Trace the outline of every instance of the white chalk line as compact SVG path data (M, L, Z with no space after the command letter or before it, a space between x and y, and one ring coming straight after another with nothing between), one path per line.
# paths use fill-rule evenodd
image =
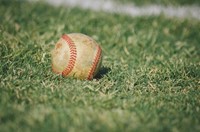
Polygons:
M170 17L187 18L192 18L200 20L200 7L198 6L192 5L194 6L178 6L180 7L170 6L154 5L142 6L140 7L133 4L120 4L115 2L111 0L45 0L52 5L58 6L63 5L61 6L75 7L79 7L83 9L88 9L96 11L102 11L112 13L117 13L129 15L134 17L137 16L157 16L163 14Z

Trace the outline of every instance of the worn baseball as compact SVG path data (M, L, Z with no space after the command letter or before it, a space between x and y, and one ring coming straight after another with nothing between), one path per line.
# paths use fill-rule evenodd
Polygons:
M79 79L84 79L91 80L98 72L100 68L102 59L102 52L101 48L98 43L88 36L80 33L73 33L69 34L65 34L60 38L56 44L54 49L52 51L52 69L55 73L63 75L65 77L71 77Z

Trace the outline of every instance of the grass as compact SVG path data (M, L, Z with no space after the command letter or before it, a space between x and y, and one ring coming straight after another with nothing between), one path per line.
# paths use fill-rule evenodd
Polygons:
M62 7L56 8L43 4L36 3L30 4L25 2L21 3L5 2L0 3L0 131L4 132L11 131L76 131L167 131L195 132L200 131L200 63L199 59L200 55L200 23L196 20L169 18L164 16L152 17L138 17L132 18L128 16L83 10L76 8L66 8ZM50 52L56 42L63 33L70 33L73 32L80 32L90 36L100 43L104 53L103 66L107 71L100 79L95 79L91 81L84 81L66 78L56 75L51 70L51 61Z

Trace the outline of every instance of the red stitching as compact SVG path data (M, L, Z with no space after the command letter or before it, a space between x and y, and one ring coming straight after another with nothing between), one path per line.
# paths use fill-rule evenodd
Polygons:
M98 48L97 46L98 50L93 63L91 68L89 72L88 78L86 79L91 80L92 79L94 74L95 70L96 69L101 57L102 51L99 45L98 44Z
M77 56L77 53L76 46L69 36L68 37L65 33L62 37L67 43L69 47L70 51L70 57L69 62L66 68L65 69L62 73L63 76L67 76L72 70L75 64Z

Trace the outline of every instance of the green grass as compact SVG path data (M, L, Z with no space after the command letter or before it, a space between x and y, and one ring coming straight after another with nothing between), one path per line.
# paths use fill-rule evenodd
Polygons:
M4 132L11 131L76 131L141 131L167 131L194 132L200 131L200 44L200 23L196 20L171 19L163 16L155 17L138 17L132 18L128 16L83 10L76 8L66 8L62 7L56 8L43 4L13 3L4 2L0 4L0 131ZM63 33L70 33L72 32L80 32L90 36L100 43L104 53L103 66L109 71L102 78L89 81L84 81L66 78L56 75L51 70L51 61L50 52L56 42Z
M198 0L114 0L119 2L122 3L133 3L137 5L143 5L156 4L168 6L169 5L177 6L188 5L200 5L200 1Z

